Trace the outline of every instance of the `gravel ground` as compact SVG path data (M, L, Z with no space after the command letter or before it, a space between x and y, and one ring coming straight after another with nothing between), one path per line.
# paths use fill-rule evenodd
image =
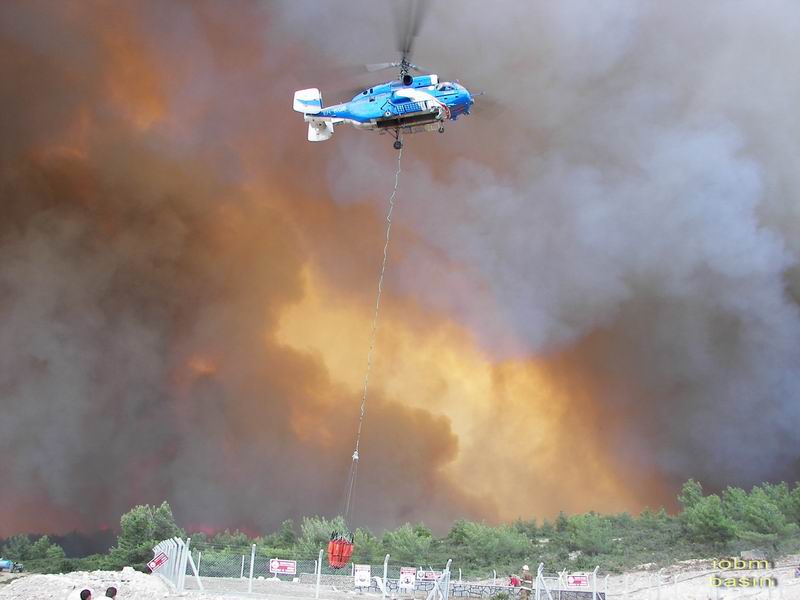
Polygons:
M252 600L257 598L275 600L312 600L314 596L314 585L255 579L252 594L247 594L247 580L222 578L203 578L204 592L197 591L196 583L187 576L187 592L175 595L159 577L125 569L121 572L79 572L55 575L0 576L0 600L78 600L80 591L85 588L92 589L94 600L102 600L106 587L113 585L119 589L118 600L175 600L182 598L189 600ZM791 557L767 571L740 571L723 573L721 577L774 577L778 584L772 588L714 588L712 578L715 574L710 561L686 561L659 572L644 570L598 580L598 591L604 591L607 585L609 600L743 600L747 599L800 600L800 578L794 578L794 568L800 561L800 557ZM352 590L323 585L320 594L321 600L377 600L380 595L356 593ZM418 592L417 599L423 600L424 596ZM556 591L552 598L559 598Z

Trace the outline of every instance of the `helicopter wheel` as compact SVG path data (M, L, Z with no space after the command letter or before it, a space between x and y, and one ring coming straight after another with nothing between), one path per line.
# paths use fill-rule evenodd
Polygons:
M402 148L402 143L400 140L396 140L393 144L394 149L399 150Z
M445 130L443 126L440 126L438 129L438 131L441 135L442 132L443 134Z

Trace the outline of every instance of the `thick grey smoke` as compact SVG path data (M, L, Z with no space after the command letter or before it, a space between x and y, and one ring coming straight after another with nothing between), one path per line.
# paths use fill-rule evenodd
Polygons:
M287 40L266 6L256 3L17 3L0 6L0 208L0 515L0 534L111 526L135 503L170 501L185 527L271 529L289 517L339 512L358 406L316 356L282 346L275 338L279 312L304 296L302 272L315 241L306 237L313 215L292 213L298 204L308 203L305 186L319 191L322 177L297 166L304 139L289 140L283 111L289 106L292 74L286 63L297 41ZM402 519L423 520L442 527L460 515L492 514L491 501L478 502L447 482L431 485L459 445L448 423L385 398L375 391L362 447L372 458L362 466L359 524L380 527ZM385 480L382 474L402 469L408 478Z
M800 315L797 308L798 180L800 79L792 65L800 22L800 7L795 3L585 2L504 3L497 11L478 1L436 5L421 33L415 60L476 90L485 90L505 108L500 115L476 114L450 126L444 139L433 135L409 140L398 222L422 234L427 243L393 266L404 273L402 290L466 322L497 356L540 355L560 364L566 386L600 406L609 432L606 442L624 460L680 480L693 475L714 486L797 476L800 437L794 424L800 412ZM392 51L379 22L388 14L379 3L367 3L342 14L336 9L324 14L328 31L359 30L358 38L319 34L313 42L348 61L384 60ZM364 148L376 142L344 134L350 151L341 153L328 178L337 198L347 203L367 176L376 188L391 176L383 157L369 160ZM448 258L436 261L430 247Z
M0 452L0 514L14 514L14 522L0 521L0 532L109 525L133 503L170 499L186 525L270 527L289 516L337 510L358 405L316 354L287 348L275 338L281 311L304 297L303 270L311 264L338 293L370 305L377 259L364 237L379 238L384 198L392 183L394 154L388 139L339 127L333 141L311 146L289 100L294 89L319 84L326 99L351 82L306 76L337 65L395 59L390 9L383 2L244 2L4 3L0 8ZM498 101L500 113L479 112L448 126L448 132L407 138L394 239L414 242L392 248L387 296L405 296L467 326L494 359L532 357L544 366L569 397L566 410L609 450L619 471L672 482L693 476L713 485L796 477L798 461L798 242L800 80L791 62L800 28L800 7L793 3L669 2L507 2L498 4L434 2L413 59ZM456 516L493 516L502 498L476 498L441 474L457 455L484 452L484 434L456 437L448 422L374 389L370 401L361 500L363 525L381 526L408 519L443 525Z

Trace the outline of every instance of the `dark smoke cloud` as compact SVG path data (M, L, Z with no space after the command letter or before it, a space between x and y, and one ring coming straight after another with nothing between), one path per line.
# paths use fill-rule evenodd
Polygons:
M602 446L612 448L617 469L633 465L636 473L661 473L674 483L694 475L713 487L798 477L797 400L800 396L797 293L797 106L800 82L787 61L800 26L800 8L789 2L766 4L610 2L507 3L500 12L467 1L454 12L449 5L437 4L420 38L415 59L475 89L486 89L507 109L498 117L477 115L450 127L444 142L436 136L408 141L414 176L404 179L405 218L424 240L396 270L402 272L402 290L466 322L495 356L525 356L532 352L547 359L577 409L592 405ZM378 24L385 11L373 2L343 16L334 9L325 15L333 31L347 24L366 33L355 42L316 36L318 46L353 61L391 52ZM328 177L336 200L347 203L362 181L337 176L360 168L375 185L391 176L391 167L378 158L366 164L364 148L373 141L358 138L355 151L339 153ZM445 254L446 260L431 260L431 249Z
M435 5L419 37L415 61L496 98L504 112L476 114L448 127L447 134L408 138L386 297L388 315L402 315L417 331L454 319L478 338L489 368L488 395L441 408L436 400L451 391L436 366L410 376L434 390L422 398L384 394L378 382L371 392L359 492L359 524L378 526L419 519L441 527L457 516L515 516L594 508L629 509L674 498L674 483L692 475L714 486L797 476L797 229L798 81L790 64L800 23L795 4L667 3L506 3L500 12L475 2ZM289 110L292 90L319 84L324 95L349 83L306 74L343 64L394 59L389 7L376 2L96 2L5 2L0 8L0 451L0 515L0 532L110 526L133 503L171 501L181 522L191 526L270 528L289 516L338 512L359 400L322 356L280 341L280 315L307 296L305 273L313 272L336 298L369 314L394 155L386 139L339 127L333 141L311 146L305 140L305 125ZM378 352L398 355L402 346L382 332ZM537 374L526 389L513 383L520 372ZM464 478L445 476L454 463Z
M271 528L287 517L338 512L358 405L317 359L278 345L272 335L280 310L303 296L302 268L308 259L304 240L285 205L303 196L302 185L292 186L282 172L285 130L280 118L287 99L271 87L281 78L289 45L269 40L270 12L255 4L155 3L5 3L2 9L2 98L0 262L0 446L1 512L5 514L0 533L112 525L133 503L171 501L181 522L189 526ZM455 455L458 443L448 424L374 394L365 441L362 478L379 483L364 487L360 519L377 527L400 518L429 520L440 525L462 513L478 515L478 504L445 482L436 482L438 469ZM248 189L244 173L250 160L262 162L263 189ZM402 468L408 477L401 482L383 475ZM252 136L252 123L264 125L263 138Z

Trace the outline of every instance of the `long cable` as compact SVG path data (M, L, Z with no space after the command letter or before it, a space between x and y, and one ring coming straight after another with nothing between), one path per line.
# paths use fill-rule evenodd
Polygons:
M388 249L391 235L392 215L395 204L395 199L398 189L401 170L402 146L398 153L394 187L389 199L389 206L386 219L387 224L385 241L378 285L375 308L373 318L370 342L367 358L367 362L360 408L360 414L356 438L355 449L352 458L344 515L346 524L350 522L354 501L354 494L358 468L360 439L362 431L373 353L375 345L382 289L388 256Z

